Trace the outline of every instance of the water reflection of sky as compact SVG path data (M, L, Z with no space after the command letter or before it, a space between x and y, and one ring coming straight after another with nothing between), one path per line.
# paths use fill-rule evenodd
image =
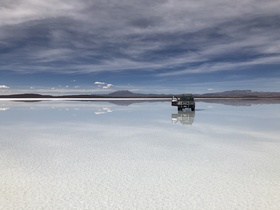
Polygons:
M176 107L171 107L169 102L135 103L128 106L121 106L105 102L42 102L38 103L2 102L0 107L5 108L0 113L0 178L1 184L0 195L0 209L57 208L67 209L71 208L94 209L145 209L149 208L172 209L279 209L280 184L280 120L280 104L273 104L246 106L227 106L220 104L199 102L192 123L173 122L171 114L178 114ZM182 114L189 115L188 110Z

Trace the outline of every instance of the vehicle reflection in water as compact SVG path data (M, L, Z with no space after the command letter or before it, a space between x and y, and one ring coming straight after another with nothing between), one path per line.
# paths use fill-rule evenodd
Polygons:
M171 117L173 123L177 123L180 122L181 124L188 125L192 125L194 121L195 116L195 112L193 111L178 111L178 113L176 114L172 114Z

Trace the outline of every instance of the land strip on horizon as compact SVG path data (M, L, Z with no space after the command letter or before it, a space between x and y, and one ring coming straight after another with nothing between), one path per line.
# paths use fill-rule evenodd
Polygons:
M118 91L107 94L103 94L71 95L59 95L61 96L46 95L30 93L20 94L4 95L0 95L0 98L5 99L3 98L10 99L24 99L22 98L29 99L68 99L98 99L102 100L107 99L122 99L120 98L127 99L166 99L175 96L179 97L184 94L152 94L134 93L127 90ZM200 99L207 99L205 98L214 99L224 99L228 98L229 99L233 98L240 99L260 99L264 98L269 99L280 99L280 92L262 92L247 90L231 90L233 91L228 91L212 93L198 94L193 94L195 98Z

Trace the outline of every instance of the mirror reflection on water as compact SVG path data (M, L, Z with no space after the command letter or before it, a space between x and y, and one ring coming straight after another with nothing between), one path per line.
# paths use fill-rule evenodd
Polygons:
M138 103L132 102L92 102L64 101L58 102L48 101L31 103L4 101L0 101L0 179L1 183L0 196L0 209L33 209L44 208L67 209L71 208L86 209L148 209L152 208L167 209L280 209L279 199L280 193L280 102L240 101L208 101L197 101L195 113L189 110L179 111L167 101L147 102Z

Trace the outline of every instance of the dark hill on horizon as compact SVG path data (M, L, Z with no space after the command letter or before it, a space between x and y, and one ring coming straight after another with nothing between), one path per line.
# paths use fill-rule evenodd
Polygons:
M194 95L198 97L204 97L202 98L208 97L212 98L213 97L218 97L218 98L222 97L237 98L241 97L252 98L265 98L276 97L280 97L280 92L263 92L248 90L233 90L229 91L219 92L214 93L196 94Z
M145 98L154 97L152 98L164 97L162 98L172 97L172 94L150 94L136 93L126 90L119 90L121 91L116 91L108 94L104 94L103 96L108 97L121 97L128 98L126 97L130 98L128 97L135 98L141 98L141 97Z
M147 94L136 93L130 92L132 91L124 90L119 90L121 91L116 91L108 94L104 94L104 96L115 97L145 97L146 95Z
M195 98L280 98L280 92L263 92L248 90L230 90L232 91L217 92L213 93L195 94L194 93ZM122 90L120 91L116 91L108 94L104 94L103 96L108 97L125 97L123 98L130 97L136 97L134 98L142 97L169 98L173 96L179 96L183 94L150 94L134 93L130 91L126 90Z
M98 94L78 95L63 95L59 96L45 95L29 93L23 94L4 95L0 95L0 98L170 98L174 95L172 94L150 94L136 93L126 90L119 90L121 91L117 91L110 93L106 94L102 94L96 95ZM247 90L231 90L233 91L228 91L212 93L198 94L194 94L195 99L196 98L280 98L280 92L262 92ZM183 94L174 94L175 96L179 97Z
M52 98L55 96L49 95L34 94L32 93L27 93L23 94L19 94L5 95L0 95L0 98Z

